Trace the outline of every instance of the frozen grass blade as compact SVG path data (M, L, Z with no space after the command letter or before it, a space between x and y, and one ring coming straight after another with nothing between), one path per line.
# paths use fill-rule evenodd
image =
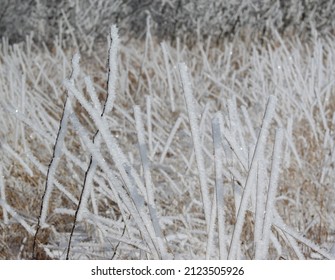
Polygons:
M161 44L164 60L166 73L167 75L168 86L170 99L171 109L172 112L175 112L175 105L173 89L172 82L172 78L171 78L169 62L168 57L168 53L166 45L163 41Z
M207 232L208 230L207 234L208 238L207 237L206 256L206 260L210 260L213 254L215 243L214 244L215 230L217 214L217 202L216 193L214 193L212 203L211 214L210 218L210 222Z
M210 221L210 214L211 210L209 192L207 183L207 179L204 162L199 128L197 120L197 115L195 105L195 101L192 93L192 89L187 67L185 63L180 63L179 68L185 99L191 128L192 136L196 158L199 175L200 184L205 216L207 227L209 227Z
M109 50L109 56L108 63L109 67L108 74L108 80L107 89L108 93L107 98L104 109L103 113L108 113L112 110L114 103L116 95L116 82L118 78L117 61L117 56L119 48L119 41L118 30L116 26L117 25L112 25L111 30L111 46Z
M91 80L88 76L85 79L86 86L95 108L101 113L101 117L108 113L112 110L116 95L116 81L118 77L117 72L117 57L119 46L118 28L114 25L111 28L111 32L110 35L111 39L109 51L108 65L109 65L108 71L107 92L107 96L106 101L102 110L93 85ZM90 161L85 177L83 188L79 205L78 206L78 221L82 221L82 215L83 211L86 211L88 198L91 191L92 179L94 175L96 168L96 164L94 160L92 154ZM93 141L98 148L101 142L101 137L98 129L93 137Z
M154 196L154 187L151 174L150 167L150 163L147 154L147 150L145 142L144 126L142 120L140 107L136 105L134 108L135 121L140 153L144 174L145 183L147 192L147 200L149 211L155 232L157 240L161 253L163 259L166 259L168 257L163 238L160 224L159 223L159 219L156 207Z
M175 135L179 128L181 123L182 123L182 118L180 117L179 116L173 127L167 140L162 152L161 159L160 157L159 163L161 164L163 163L167 153L169 149Z
M33 176L33 173L31 169L24 161L20 156L20 155L15 152L8 144L4 143L1 146L6 152L19 162L21 166L22 166L29 176Z
M71 103L67 100L66 100L62 117L54 148L52 159L49 165L47 177L46 184L45 192L42 201L42 209L40 219L40 224L42 227L46 226L46 220L48 209L48 203L49 203L54 184L53 182L57 167L62 153L64 142L65 135L67 130L68 119L71 111Z
M28 224L22 216L21 216L11 207L4 201L1 198L0 201L0 206L4 209L5 209L7 213L11 215L31 236L34 236L35 232Z
M141 235L148 245L152 253L154 258L159 258L156 252L156 248L154 243L155 239L155 235L151 233L154 231L148 231L148 227L150 230L150 225L146 216L147 214L143 212L141 205L143 205L143 202L137 193L136 189L132 188L132 190L136 192L130 195L124 188L122 182L118 181L114 173L107 164L102 155L100 151L97 150L95 146L89 138L85 130L81 125L79 121L73 113L70 118L75 128L81 137L84 143L90 151L91 153L95 155L95 158L98 164L106 175L110 183L111 188L120 198L138 226L141 233ZM120 207L123 204L119 204Z
M262 248L259 258L262 259L266 259L268 250L271 231L271 220L272 222L275 206L275 197L278 184L278 179L280 170L280 166L282 151L283 131L280 127L276 132L275 141L272 159L271 173L267 199L266 206L264 221L263 233Z
M94 108L100 112L102 117L107 113L111 111L113 107L116 95L115 88L116 88L117 72L117 57L119 45L118 29L114 24L111 28L111 39L109 51L108 65L109 65L108 71L107 92L107 97L102 110L93 85L91 79L88 77L85 78L85 83L91 99L94 105ZM73 224L69 240L67 251L66 259L69 259L69 255L70 251L72 238L74 233L77 221L82 221L84 213L88 213L87 206L89 195L93 193L92 184L94 175L96 171L97 164L94 158L94 154L91 154L90 161L88 167L85 173L84 181L82 191L80 197L78 206L76 210ZM94 133L93 142L98 149L101 143L101 136L98 130ZM96 209L95 203L92 199L92 206Z
M151 96L146 96L146 107L147 119L148 137L149 155L151 155L153 151L153 143L152 124L152 113L151 109L152 105Z
M223 158L223 152L221 134L220 124L219 119L223 117L220 113L216 113L218 114L213 118L212 123L212 128L214 147L215 172L215 182L216 200L217 210L218 224L219 246L219 260L227 259L226 239L225 228L225 212L224 208L225 200L225 194L223 182L223 166L222 162Z
M265 178L266 170L262 162L258 162L257 177L256 201L255 218L254 241L255 255L255 259L257 260L261 258L262 251L263 237L263 226L264 222L265 204L265 188L266 182Z
M247 179L242 196L241 202L239 208L236 222L232 238L228 255L228 259L235 259L237 253L245 215L247 209L252 187L254 185L257 171L257 163L262 160L264 148L266 144L266 139L271 121L275 111L276 98L274 96L270 96L267 104L266 109L263 120L262 126L257 142Z
M4 178L2 170L2 165L0 165L0 198L3 202L4 204L8 203L6 201L6 194L4 182ZM7 225L8 223L8 213L6 209L6 207L2 207L3 217L4 224Z
M238 116L236 102L236 98L233 97L233 98L227 100L227 106L229 115L230 127L230 131L232 131L233 137L235 141L239 146L239 150L245 153L246 152L246 148L240 128L242 127Z
M143 196L139 193L137 189L139 188L142 194L145 194L146 192L142 182L139 176L132 166L126 158L113 135L110 132L108 123L105 118L101 116L101 113L97 112L89 103L80 92L76 89L72 83L66 81L65 84L70 96L74 96L88 112L94 121L98 128L107 146L109 154L111 155L116 166L120 173L125 185L129 191L136 208L136 210L142 217L144 225L147 229L150 236L146 240L155 240L155 234L154 229L152 223L149 218L145 212L144 205L144 200ZM155 258L159 258L157 251L157 246L155 246L156 249L152 252ZM144 235L148 233L143 232ZM93 151L97 149L92 149Z
M141 117L141 112L140 107L136 105L133 109L135 118L136 128L139 146L139 149L142 163L144 174L145 183L146 187L147 201L152 208L155 211L154 194L153 184L150 171L150 165L149 160L147 156L147 151L145 142L144 127Z
M59 161L62 154L63 147L65 135L67 130L67 126L69 118L70 113L72 112L72 108L70 100L66 97L65 103L55 144L54 145L52 158L48 168L45 186L45 190L42 199L40 214L38 218L38 222L34 238L33 247L33 258L36 259L37 239L40 228L47 226L45 222L48 211L49 202L50 200L54 184L54 178L57 166ZM70 83L74 86L74 80L78 77L80 70L79 63L80 57L78 53L74 55L72 62L73 71L71 75Z
M335 255L332 254L328 252L321 248L313 242L309 240L300 234L295 230L285 224L276 214L274 219L273 224L284 232L288 234L298 241L304 244L321 255L330 260L334 260L335 259Z

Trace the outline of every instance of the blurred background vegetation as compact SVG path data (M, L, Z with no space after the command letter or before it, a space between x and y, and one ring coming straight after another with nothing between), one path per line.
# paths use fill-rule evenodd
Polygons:
M63 44L74 40L80 44L83 33L94 41L103 39L105 42L105 37L111 24L118 24L122 38L127 35L132 38L144 38L148 15L151 19L151 32L160 39L168 39L173 40L177 37L189 44L210 37L219 44L222 38L234 37L238 34L247 41L252 41L272 37L272 30L277 30L283 35L297 34L302 39L307 39L316 32L321 35L333 33L335 20L335 0L323 0L319 1L311 0L218 0L118 0L112 1L96 0L0 0L0 37L6 36L10 43L18 43L33 32L33 38L39 42L51 43L61 31Z

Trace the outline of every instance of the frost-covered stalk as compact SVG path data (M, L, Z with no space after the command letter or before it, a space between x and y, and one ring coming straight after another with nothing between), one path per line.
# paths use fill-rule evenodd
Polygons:
M302 243L309 247L316 252L330 260L335 260L335 255L332 254L319 246L310 240L306 238L301 234L294 229L284 223L278 213L277 214L275 210L274 221L273 219L273 224L281 230L286 233L291 237L292 237L301 243Z
M215 233L215 229L217 213L217 204L216 193L214 193L211 205L212 205L211 211L210 222L210 223L207 230L207 239L206 254L206 258L208 261L211 257L213 253L215 244L214 241Z
M41 208L33 244L33 258L36 258L36 243L38 234L40 227L46 226L45 222L48 211L49 203L52 192L54 185L54 177L62 152L64 142L65 134L66 134L69 117L72 111L72 107L70 99L66 97L63 113L61 118L60 125L54 146L52 158L49 164L47 174L44 195L43 193ZM80 56L77 52L72 59L72 69L73 69L69 83L70 82L74 87L74 82L77 78L79 74L80 70L79 65Z
M229 116L230 124L230 130L232 133L232 135L239 146L239 150L243 151L242 152L242 153L246 153L246 147L240 127L241 129L241 124L240 120L238 116L236 102L236 98L232 98L227 100L227 107Z
M175 111L175 105L173 89L171 76L170 72L170 68L168 58L168 52L166 46L164 42L162 42L161 45L162 50L164 59L165 67L167 75L168 86L170 99L172 113L173 112Z
M101 117L101 114L97 112L85 98L82 93L78 91L76 87L68 81L65 81L65 85L70 95L75 97L87 111L98 128L107 147L109 153L112 157L126 187L128 189L137 211L140 215L147 230L147 232L142 232L142 234L149 234L150 240L155 241L155 232L149 216L148 216L144 207L144 200L142 196L138 191L139 188L142 194L146 193L143 183L136 171L129 162L119 146L115 138L111 133L109 128L109 124L105 118ZM155 258L159 258L159 255L157 251L157 244L155 244L155 248L152 252ZM149 240L147 235L145 239ZM94 151L95 148L91 150Z
M16 160L17 160L27 173L29 176L33 176L33 172L29 166L24 161L21 156L10 147L7 143L3 143L1 147L10 155Z
M173 127L164 147L160 158L159 163L162 164L169 149L175 135L179 128L181 123L182 123L182 118L180 117L179 116Z
M164 259L167 258L167 253L162 236L161 228L159 223L159 219L154 198L154 186L152 180L150 168L150 163L147 154L147 150L145 140L144 127L141 116L141 112L140 107L136 105L134 108L134 112L136 125L136 129L138 138L140 154L144 175L145 184L147 193L147 200L149 211L152 221L156 236L158 245L159 245L162 256Z
M266 185L265 178L266 170L262 162L258 162L257 177L256 201L255 218L254 241L255 259L260 259L261 250L262 246L263 232L263 227L265 207L265 183Z
M204 162L201 142L200 139L200 133L197 119L197 115L195 105L195 101L193 96L191 84L186 64L184 63L180 63L179 68L186 104L190 123L193 141L195 153L199 175L201 191L204 208L205 219L206 221L207 227L209 227L210 221L210 214L211 210L209 192L207 183L207 179Z
M2 165L0 165L0 198L3 202L4 204L8 203L6 201L6 196L5 187L3 179ZM3 216L3 220L5 225L9 224L8 223L8 214L6 209L7 208L3 206L2 208Z
M148 136L148 140L149 152L150 156L153 150L153 145L152 140L153 142L152 129L152 112L151 108L152 104L151 96L147 95L149 96L146 96L146 106L147 120Z
M252 125L251 119L247 110L245 106L241 106L242 111L244 120L248 128L252 138L255 143L257 139L257 137L255 131Z
M36 233L35 232L25 220L25 218L20 216L17 212L4 201L0 198L0 206L4 209L5 209L8 214L14 219L32 236Z
M96 148L94 144L89 137L85 128L83 128L76 116L73 113L70 117L70 119L85 145L92 154L94 154L97 163L107 177L111 188L114 194L117 198L117 202L120 207L121 212L123 212L122 205L124 205L124 207L127 211L132 216L140 231L141 235L148 245L148 246L153 253L154 257L157 258L155 255L155 245L153 244L152 237L148 234L147 227L147 221L142 213L136 208L136 202L135 204L127 191L124 188L123 184L116 178L114 173L111 169L107 164L102 155L100 150L96 150ZM144 203L136 201L138 206L138 203ZM141 199L137 195L137 199Z
M272 159L271 173L268 191L265 213L263 231L263 237L261 249L262 249L259 258L262 259L266 259L267 255L270 237L271 229L271 225L273 217L275 206L275 197L278 184L278 180L282 153L283 131L280 127L276 132L275 142L274 147Z
M150 206L154 209L155 209L154 197L154 193L152 179L150 171L150 165L149 160L147 156L147 151L145 142L144 127L141 117L141 111L139 106L135 105L133 108L134 112L136 127L137 134L141 159L143 168L145 183L146 187L147 201Z
M101 112L101 117L108 113L112 110L116 95L116 81L118 76L117 71L117 57L119 46L119 42L118 29L114 24L111 28L110 39L111 39L109 51L108 66L107 95L102 112L100 109L100 103L92 83L91 79L87 77L85 80L86 86L91 99L93 102L95 108ZM87 211L87 203L91 189L93 177L95 173L96 167L96 163L94 160L94 155L91 155L90 162L87 171L86 171L84 183L80 201L78 207L78 213L77 220L81 221L83 217L83 212ZM98 129L93 137L93 141L96 147L100 147L101 141L101 136Z
M285 231L284 229L286 226L282 219L279 215L276 209L273 210L275 210L274 214L274 218L273 225L276 225L277 227L277 220L282 226L283 227L279 227L281 231L278 232L279 234L282 233L285 239L286 238L288 242L294 252L300 261L305 259L304 255L302 251L299 247L299 245L295 238L286 232ZM273 235L270 236L272 242L274 235Z
M45 226L45 222L48 210L48 205L54 185L54 176L61 156L64 143L65 135L66 134L69 117L72 110L70 101L67 97L65 104L58 133L54 147L52 159L49 165L46 183L46 187L45 192L43 198L41 215L40 220L40 224L42 227ZM77 70L79 71L79 58L80 58L78 54L76 54L73 59L73 72L71 80L73 83L76 76Z
M244 219L248 204L251 192L251 189L254 184L257 172L257 166L259 161L263 159L264 148L266 143L266 138L268 134L270 123L275 112L276 97L270 96L267 104L265 113L263 118L262 127L258 137L253 157L247 179L244 189L240 205L237 216L237 218L232 238L229 252L228 259L235 259L238 248L244 222Z
M114 103L116 95L116 83L118 76L117 65L117 56L119 48L119 44L120 40L118 34L118 29L116 25L112 25L111 30L111 46L109 50L109 58L108 62L109 66L108 75L108 82L107 87L108 94L103 113L108 113L112 110Z
M111 39L109 51L108 64L107 96L102 111L101 111L101 107L91 79L88 77L85 78L85 81L88 92L96 110L101 112L101 117L104 117L104 115L112 110L116 95L116 81L118 76L117 73L117 55L119 47L119 43L118 30L114 24L111 28L111 34L110 32ZM76 226L76 222L82 220L85 212L88 212L87 208L87 204L89 196L92 192L92 183L95 172L96 172L97 164L93 154L91 154L90 161L87 169L85 174L83 186L78 205L77 209L76 209L74 222L72 228L68 245L67 254L66 258L68 259L71 245L72 237ZM99 149L101 142L101 135L98 129L94 135L93 140L94 146Z
M89 164L85 174L82 191L81 194L75 216L75 220L74 224L75 226L76 221L80 221L84 218L84 214L88 212L87 207L89 196L92 192L92 185L93 179L97 166L97 164L94 158L93 153L90 158ZM87 90L93 102L95 108L101 113L101 107L91 80L89 77L85 77L85 82ZM99 148L101 141L101 136L97 130L93 138L93 142L95 147Z
M219 119L223 117L220 113L216 113L218 114L213 118L212 123L212 128L214 148L215 173L215 183L216 199L218 223L219 247L219 259L226 259L227 257L226 241L225 228L225 221L224 202L225 196L223 182L223 166L222 162L223 158L223 152L221 134L220 123Z

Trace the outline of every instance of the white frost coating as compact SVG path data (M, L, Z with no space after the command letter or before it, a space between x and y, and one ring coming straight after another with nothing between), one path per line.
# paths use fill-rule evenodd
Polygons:
M150 170L150 164L147 155L147 151L145 143L144 126L141 117L141 111L139 106L136 104L133 108L134 112L136 127L137 134L139 145L140 154L143 168L146 185L147 200L149 204L153 207L154 207L154 200L153 187L151 175Z
M230 129L233 133L233 135L235 142L237 142L239 146L239 150L243 151L244 155L245 158L247 158L245 155L247 152L246 146L244 140L242 133L242 126L238 116L236 103L236 99L233 97L232 99L228 99L227 104L230 122Z
M92 160L92 162L90 167L87 171L85 183L81 199L81 202L78 209L77 218L78 221L82 221L82 220L89 211L88 212L87 206L88 200L90 195L93 190L93 179L96 169L97 165L96 160ZM92 198L92 202L93 204L93 200Z
M103 171L107 176L109 181L111 182L111 186L113 190L119 195L125 206L130 213L134 218L144 239L145 239L148 245L151 249L154 254L155 252L155 246L151 243L155 236L150 236L147 230L147 226L145 223L143 218L130 199L128 194L114 176L113 172L107 164L102 155L100 150L96 150L96 147L89 138L86 131L82 126L76 116L74 114L69 117L72 123L79 134L80 134L81 138L86 146L90 151L94 155L98 165L100 166Z
M270 238L271 228L271 224L273 217L275 206L275 197L278 184L278 179L279 175L281 158L282 150L283 135L283 131L280 127L276 132L275 142L274 147L272 160L271 173L268 192L265 215L264 220L263 234L262 251L260 255L260 259L267 259L268 247Z
M164 259L167 258L167 251L165 247L165 243L162 238L162 233L156 208L154 197L154 186L152 180L150 168L150 164L149 160L147 156L147 150L145 142L144 126L142 120L141 115L141 111L139 106L135 105L133 109L134 109L134 114L135 118L136 128L138 138L140 153L144 174L145 183L146 187L147 195L147 199L149 211L155 232L156 238L156 242L158 245L162 255Z
M108 97L105 106L105 113L109 113L112 110L114 103L116 95L116 83L118 75L117 74L117 55L119 47L119 42L118 29L116 25L112 25L111 30L111 45L109 51L109 64L108 85Z
M95 89L92 82L91 78L88 76L87 76L84 78L86 87L90 97L96 110L99 110L97 111L102 112L101 104L99 100Z
M97 165L96 161L94 158L95 153L91 153L91 163L88 170L86 170L86 176L83 187L81 199L78 207L77 220L81 221L88 212L87 205L90 194L94 193L93 188L93 178L96 171ZM102 109L92 82L89 77L85 77L85 83L95 109L102 114ZM101 135L98 133L95 138L94 143L96 149L99 149L101 141ZM94 199L92 199L92 206L94 206Z
M28 174L28 175L32 177L33 175L33 173L31 169L23 160L8 144L4 143L3 143L1 147L5 150L12 156L16 159L25 170Z
M206 254L206 258L207 260L211 259L215 246L214 238L215 236L215 228L217 213L217 204L216 193L214 193L212 203L211 214L210 219L210 223L207 230L207 239Z
M94 109L84 97L81 92L78 91L75 86L71 85L71 83L66 82L64 83L69 93L70 96L74 95L88 113L97 126L103 138L106 143L110 153L112 155L113 159L117 165L117 167L122 175L127 177L128 176L125 172L123 165L124 162L131 170L132 175L134 178L142 194L146 193L143 183L136 171L132 167L129 163L126 157L120 148L114 136L110 133L109 129L109 125L106 119L101 117L101 113Z
M61 184L55 179L54 180L55 186L67 197L75 204L78 204L78 200ZM38 169L43 175L46 175L47 173L47 168L39 162L40 161L36 158L30 153L27 154L27 155L29 159Z
M280 229L288 234L295 239L311 248L313 250L317 252L327 258L331 260L335 260L335 255L331 253L326 251L310 240L306 238L301 234L284 223L278 213L275 213L274 218L273 224Z
M255 129L253 128L249 113L248 112L245 106L241 106L242 111L244 119L244 120L246 123L250 133L254 142L256 142L257 138L256 136Z
M116 139L110 132L108 123L106 119L101 117L101 113L97 112L87 101L79 91L70 83L65 83L71 97L73 94L90 115L97 126L107 146L109 153L112 157L120 173L125 184L129 190L137 211L140 213L141 217L138 221L144 220L142 222L147 230L147 233L142 231L143 235L149 234L150 238L146 239L148 241L148 245L151 246L154 257L158 259L158 254L156 250L157 247L150 243L156 241L154 229L149 217L145 212L141 196L137 191L135 186L139 188L143 195L146 193L143 183L137 173L128 161L117 143ZM96 149L95 146L91 148L91 152ZM91 146L89 142L85 144ZM135 219L136 214L133 213ZM101 162L98 163L101 167ZM140 226L139 222L137 226Z
M304 260L305 258L300 248L298 243L295 239L294 237L293 237L289 234L283 231L282 232L282 233L287 240L299 260ZM287 227L279 215L276 209L275 208L274 219L277 223L278 220L283 226L283 228ZM277 226L274 221L273 224L274 224Z
M162 164L164 160L169 148L174 137L176 133L179 128L179 127L182 122L182 118L180 117L178 117L178 118L172 129L164 147L163 150L159 163Z
M146 102L147 120L148 136L149 148L149 152L151 156L153 150L153 146L152 126L152 114L151 107L152 103L151 96L147 95L149 96L146 96Z
M265 186L266 182L265 178L266 170L262 162L258 162L257 177L256 201L255 218L254 240L255 252L255 258L256 260L261 258L262 249L263 241L262 243L263 235L263 225L265 209Z
M266 111L263 120L263 125L269 125L275 113L276 106L276 102L277 100L275 96L271 95L270 95L268 99L268 104L267 102Z
M219 125L221 126L221 129L224 135L224 137L228 143L232 151L236 156L239 161L245 170L248 170L248 160L242 152L240 148L240 147L231 134L229 130L223 127L223 125Z
M72 106L69 98L67 98L65 102L63 113L55 144L54 145L53 154L48 170L47 174L45 191L43 196L40 219L39 222L42 227L46 226L45 222L47 215L49 206L49 202L53 189L55 183L54 180L54 176L62 153L69 117L72 111ZM73 56L72 63L72 72L71 77L69 81L66 81L74 87L74 80L78 78L80 71L79 60L80 62L80 56L78 52Z
M261 161L263 157L264 148L266 144L266 139L270 123L275 111L276 98L274 96L270 96L267 105L265 113L263 119L261 130L259 134L254 153L250 168L241 201L233 234L229 253L228 255L228 259L235 259L238 250L240 237L242 232L244 221L245 214L247 209L252 187L255 182L257 170L257 163Z
M62 153L64 142L65 137L70 113L72 109L71 108L71 104L68 98L66 101L64 110L60 126L54 147L53 157L49 166L46 182L46 187L42 203L42 209L40 219L40 223L42 227L45 226L45 222L47 215L49 202L54 186L54 176Z
M34 236L35 232L20 215L11 207L1 199L0 200L0 206L6 210L18 223L22 225L31 236Z
M287 126L285 131L285 135L287 140L285 141L289 142L292 135L293 129L293 118L291 117L289 117L287 121ZM289 151L289 145L286 145L284 153L285 156L283 160L284 167L287 168L290 166L291 157L291 153Z
M217 113L215 117L213 118L212 123L212 128L214 148L215 173L216 200L217 210L218 224L219 246L219 257L221 260L227 258L227 256L225 226L224 200L225 196L223 182L223 162L222 164L223 156L223 151L221 135L220 123L219 119L222 118L221 113Z
M167 76L169 92L171 107L172 112L175 112L175 105L173 89L172 82L171 78L170 69L168 58L168 52L166 48L166 46L164 42L163 43L162 41L161 46L163 53L164 60Z
M293 155L294 155L300 169L302 167L302 163L298 153L295 147L295 145L292 138L293 132L292 125L293 121L292 117L288 119L288 122L286 132L286 140L292 151ZM291 153L288 152L284 154L290 155Z
M210 223L210 214L211 210L208 186L207 185L207 179L204 162L201 143L200 139L200 135L195 105L195 101L192 92L191 84L188 73L186 63L180 63L179 68L186 104L190 123L193 141L195 153L199 175L201 191L204 208L204 212L206 221L208 227Z
M80 55L79 53L75 53L72 59L72 69L71 80L70 78L71 82L73 82L78 78L80 71L79 60L80 62Z
M0 198L3 202L3 203L7 204L6 200L6 196L5 187L3 179L2 165L0 165ZM3 211L3 220L5 225L9 224L8 223L8 213L5 207L1 207L3 208L2 213Z

